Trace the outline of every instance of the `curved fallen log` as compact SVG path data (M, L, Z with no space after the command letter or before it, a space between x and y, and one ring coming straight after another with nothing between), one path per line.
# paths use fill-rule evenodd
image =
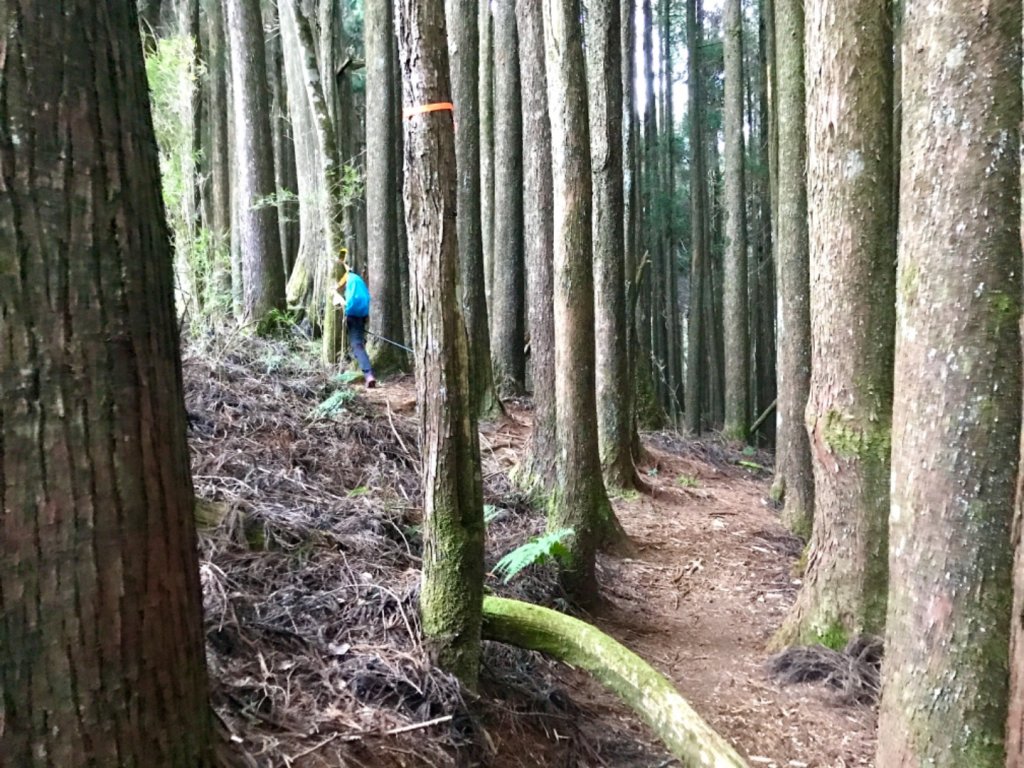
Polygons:
M686 766L697 768L747 768L739 754L696 713L668 680L632 651L591 625L556 611L527 603L487 595L483 605L483 637L487 639L541 652L588 671L614 692L650 726L673 754Z

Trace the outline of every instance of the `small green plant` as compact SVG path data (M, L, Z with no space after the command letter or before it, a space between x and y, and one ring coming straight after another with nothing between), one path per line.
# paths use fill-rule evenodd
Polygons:
M367 495L369 492L369 488L365 486L359 486L352 489L347 492L347 496L352 497L357 497Z
M755 462L749 461L739 461L738 464L739 466L755 471L766 471L766 468L762 465Z
M751 457L756 455L757 451L755 447L748 445L743 448L742 453L744 456Z
M270 310L266 316L259 320L256 326L256 334L262 337L287 337L290 333L290 329L294 326L296 317L293 311L287 310L283 311L275 308Z
M695 488L699 486L699 480L695 475L687 474L682 474L677 478L676 482L680 487L689 488Z
M483 509L484 513L484 519L485 525L489 525L500 514L500 510L495 506L490 504L486 504Z
M351 383L359 379L364 375L361 372L353 370L344 371L335 375L332 380L334 383L346 385Z
M529 566L554 561L566 563L570 555L569 549L563 542L574 534L574 528L563 528L534 538L503 556L492 570L495 576L503 577L503 583L507 583Z
M332 419L344 411L344 406L351 402L355 399L356 395L354 391L346 388L336 390L322 402L315 407L311 415L311 420Z

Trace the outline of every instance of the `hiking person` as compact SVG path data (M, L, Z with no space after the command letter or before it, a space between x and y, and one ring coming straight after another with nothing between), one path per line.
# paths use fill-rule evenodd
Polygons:
M353 353L363 373L366 387L373 388L377 385L365 345L371 298L365 282L358 274L343 267L342 275L338 281L333 300L334 306L343 306L349 342Z

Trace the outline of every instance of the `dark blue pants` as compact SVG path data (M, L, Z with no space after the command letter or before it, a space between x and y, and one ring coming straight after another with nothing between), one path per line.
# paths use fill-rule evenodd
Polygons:
M366 327L368 323L368 317L357 317L347 316L346 319L348 338L353 353L363 373L368 374L372 374L371 364L365 347L366 337Z

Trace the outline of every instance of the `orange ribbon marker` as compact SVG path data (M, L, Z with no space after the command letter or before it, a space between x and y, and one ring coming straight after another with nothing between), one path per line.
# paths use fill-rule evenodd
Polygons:
M454 112L454 105L450 102L436 102L415 107L411 107L404 110L404 118L408 119L419 114L441 111L450 111Z

